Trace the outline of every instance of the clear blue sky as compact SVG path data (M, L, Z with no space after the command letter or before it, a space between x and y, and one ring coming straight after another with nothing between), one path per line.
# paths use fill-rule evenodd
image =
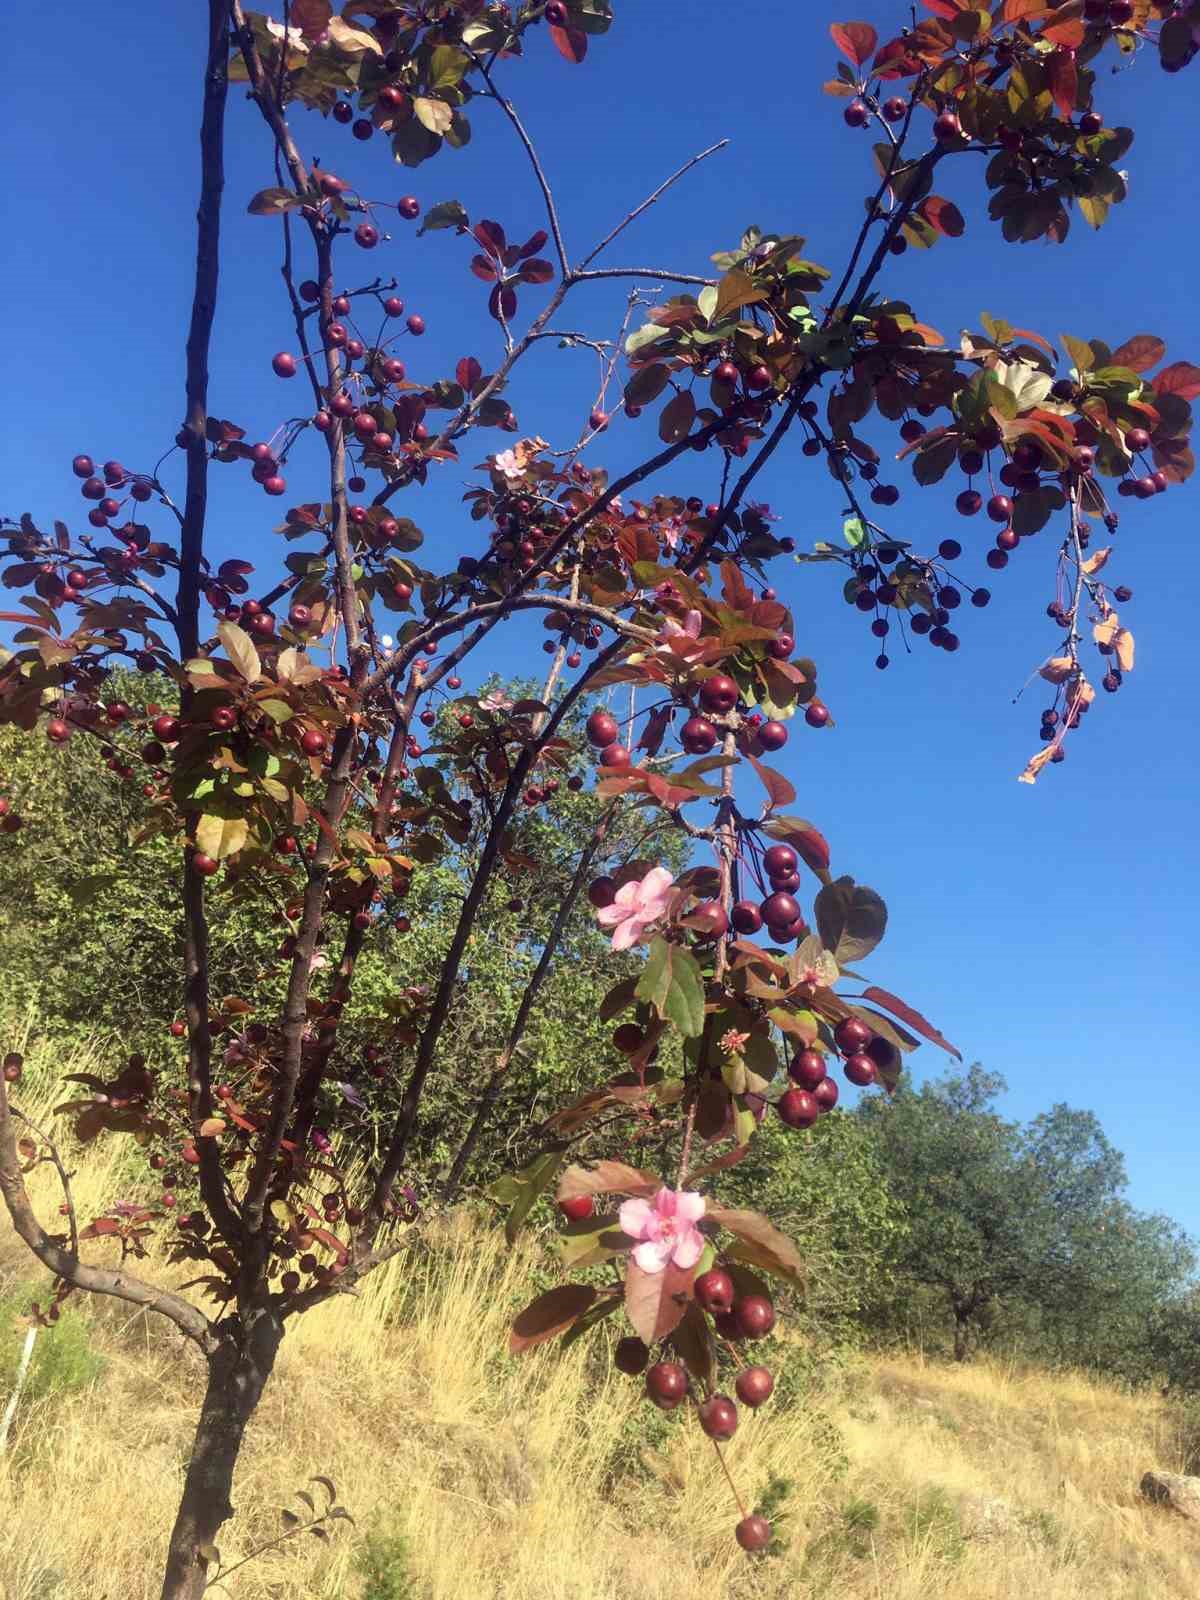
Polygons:
M1025 545L1004 574L985 572L986 529L955 518L947 491L917 492L901 467L896 535L967 534L964 576L993 588L993 606L963 616L957 656L925 649L878 674L863 621L839 601L837 569L779 564L779 583L840 725L821 735L797 725L780 762L831 841L835 867L877 887L891 905L891 933L869 965L876 979L922 1007L965 1052L1009 1078L1009 1112L1028 1117L1059 1099L1094 1109L1129 1161L1132 1200L1200 1230L1192 1012L1197 978L1198 822L1189 548L1200 511L1200 489L1175 490L1146 507L1127 500L1112 570L1136 591L1125 617L1137 634L1138 666L1114 701L1103 696L1061 764L1030 789L1014 779L1036 742L1040 689L1012 698L1055 641L1043 609L1052 592L1053 534ZM83 520L69 459L80 449L146 470L169 443L182 415L182 346L190 295L204 6L76 7L48 80L45 30L11 35L4 161L12 213L3 256L9 349L3 445L5 510ZM726 135L732 147L694 172L605 259L699 271L750 222L806 235L812 257L836 268L844 259L871 175L870 135L851 133L819 86L835 66L828 22L862 16L887 35L908 11L898 0L860 0L851 8L766 0L727 5L618 0L616 27L576 69L535 36L528 60L502 69L555 183L570 249L578 255L688 155ZM1099 103L1109 121L1134 123L1130 198L1098 236L1077 220L1065 247L1005 245L979 205L977 158L964 159L944 185L968 215L967 237L895 262L886 284L950 337L987 310L1021 326L1119 341L1139 330L1162 334L1173 358L1200 359L1200 320L1193 288L1200 232L1192 148L1196 70L1172 80L1151 60L1102 79ZM294 343L278 277L279 226L244 214L249 194L274 180L263 126L237 87L231 93L223 291L213 362L212 409L265 437L302 397L271 376L270 355ZM521 153L492 107L474 105L475 143L410 172L392 166L381 139L362 147L319 117L296 113L300 145L383 200L413 191L425 205L453 196L523 238L543 220ZM395 243L343 256L348 283L391 270L430 331L402 354L429 379L472 352L489 368L496 338L463 241L392 222ZM512 392L522 427L567 444L592 403L594 357L552 350ZM801 548L839 535L841 509L830 479L789 449L765 475L764 492ZM217 553L273 562L273 503L250 488L244 469L218 469L212 532ZM479 540L457 507L463 474L452 469L404 507L426 529L429 565L449 565ZM620 292L582 291L564 324L609 336L619 315ZM610 429L602 458L619 467L651 448L651 413ZM713 494L718 464L709 454L666 481L684 493ZM295 460L287 499L320 497L320 456ZM930 1045L915 1057L917 1075L940 1073L947 1061ZM528 670L529 638L490 664ZM490 433L464 452L468 466L509 438ZM537 288L524 297L522 315L543 303Z

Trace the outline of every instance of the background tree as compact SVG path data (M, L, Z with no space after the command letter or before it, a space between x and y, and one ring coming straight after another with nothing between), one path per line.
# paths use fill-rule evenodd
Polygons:
M1038 6L1011 0L993 13L951 0L882 45L867 23L834 25L846 125L882 134L859 236L839 273L805 258L798 234L751 227L704 272L594 264L701 152L581 255L564 236L550 178L507 91L508 75L539 28L574 66L611 24L609 0L523 5L372 0L336 16L327 0L293 0L280 20L209 0L195 283L187 346L182 491L167 466L74 458L89 531L6 522L15 649L0 671L0 718L59 745L79 736L153 789L147 828L181 856L183 1073L154 1073L140 1050L69 1107L78 1139L125 1133L150 1146L169 1188L79 1229L58 1151L8 1100L19 1059L0 1077L0 1186L18 1234L68 1291L107 1293L166 1316L206 1358L200 1418L164 1572L164 1600L191 1600L206 1586L241 1444L289 1322L406 1246L429 1084L462 1068L448 1051L473 935L524 811L554 805L580 754L565 731L583 697L618 685L636 696L628 714L588 717L600 804L660 814L706 852L683 873L581 853L574 869L618 952L647 945L646 959L603 998L601 1020L624 1019L625 1069L539 1122L549 1142L512 1180L511 1232L535 1195L556 1184L570 1267L615 1262L619 1288L572 1280L539 1297L514 1324L513 1350L582 1334L622 1309L635 1333L616 1354L626 1371L646 1365L649 1397L666 1409L690 1401L717 1449L739 1424L736 1404L718 1389L741 1342L771 1332L770 1280L801 1281L799 1252L767 1219L700 1190L739 1162L770 1105L787 1128L807 1130L837 1101L834 1061L857 1086L898 1081L901 1056L923 1037L958 1053L918 1011L858 974L887 926L881 897L831 868L829 844L768 760L800 723L816 738L833 722L767 563L794 550L758 497L760 478L790 435L845 491L844 546L811 552L843 567L844 595L878 641L906 633L952 654L963 594L981 608L990 596L956 575L957 539L926 551L877 519L899 498L864 431L892 423L919 486L961 470L958 512L998 528L987 565L999 573L1023 537L1057 521L1055 645L1038 670L1055 693L1025 780L1062 755L1095 697L1084 662L1089 634L1111 693L1133 666L1133 644L1092 534L1120 520L1106 491L1147 502L1191 473L1190 423L1200 372L1145 333L1119 344L1068 338L1064 371L1050 342L995 319L954 345L883 283L893 255L960 235L964 218L933 180L980 168L1005 239L1062 241L1074 208L1095 227L1124 195L1130 130L1107 128L1092 103L1096 61L1152 45L1169 69L1190 61L1200 5ZM374 177L306 158L306 112L349 126L345 168L365 167L372 137L411 167L469 139L472 102L492 102L531 166L544 216L474 219L454 200L426 210L421 231L456 230L497 327L495 351L399 358L395 342L427 331L382 276L349 291L345 249L376 251L386 227L421 216L416 196L381 202ZM269 136L252 213L278 229L290 336L271 364L299 407L265 440L210 406L207 361L218 296L227 80L233 74ZM479 847L431 992L397 981L386 1048L405 1084L386 1135L337 1164L326 1127L344 1100L343 1022L369 938L396 919L423 869L477 837ZM517 422L508 385L516 364L547 339L606 352L586 430L559 452ZM215 966L208 891L218 876L265 921L283 912L284 1001L265 984L238 994ZM209 472L238 467L282 505L287 557L263 580L207 526ZM470 528L439 572L421 565L414 490L461 458L464 439L484 427L514 436L487 456L467 489ZM499 625L550 642L552 663L541 699L498 708L459 674ZM656 404L657 438L639 463L613 477L595 464L624 355L624 417ZM671 294L602 339L559 322L609 278ZM555 917L471 1126L488 1117L569 917ZM113 666L169 677L179 700L148 720L112 694ZM66 1186L64 1231L51 1235L31 1210L23 1169L44 1154ZM129 1270L148 1228L218 1311ZM737 1371L737 1398L751 1410L770 1396L771 1373L759 1364ZM325 469L294 504L281 501L311 445ZM739 1543L761 1550L772 1532L740 1499ZM811 933L798 900L803 868L819 880ZM448 735L426 751L417 730L428 714ZM738 791L734 768L752 771L766 802ZM613 1157L652 1151L654 1171Z
M1121 1196L1127 1182L1123 1161L1091 1113L1058 1105L1026 1126L1002 1117L994 1107L1005 1081L975 1064L964 1077L950 1077L915 1089L904 1083L890 1104L866 1101L859 1113L878 1143L878 1156L905 1223L894 1262L901 1280L933 1293L952 1326L955 1359L965 1360L982 1334L998 1340L1016 1337L1021 1351L1143 1378L1152 1370L1151 1329L1185 1287L1196 1265L1188 1240L1165 1218L1137 1214Z

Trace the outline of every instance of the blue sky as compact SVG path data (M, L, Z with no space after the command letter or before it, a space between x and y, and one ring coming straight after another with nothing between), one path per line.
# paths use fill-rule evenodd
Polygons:
M888 524L898 537L962 536L964 577L994 590L992 607L963 616L958 655L923 649L879 674L863 620L839 601L837 569L779 564L777 581L839 725L820 735L797 725L778 762L833 845L834 867L878 888L891 906L891 932L869 965L874 978L924 1009L963 1051L1009 1079L1008 1111L1025 1118L1059 1100L1094 1109L1129 1162L1132 1200L1200 1230L1191 1003L1196 990L1197 817L1188 548L1197 517L1196 489L1175 490L1147 506L1125 500L1111 573L1136 592L1123 617L1137 634L1138 668L1069 743L1068 759L1030 789L1014 779L1036 744L1040 688L1013 698L1056 639L1043 610L1053 591L1054 536L1049 529L996 575L983 566L990 531L955 516L949 490L920 491L895 467L903 495ZM69 459L81 449L145 471L169 444L182 414L182 346L190 295L203 8L113 3L72 16L70 49L55 53L50 88L44 32L14 32L8 83L7 193L21 200L4 245L10 379L3 447L6 510L83 520ZM731 148L696 169L604 259L699 272L750 223L805 235L810 256L836 269L844 261L871 177L870 136L843 127L840 104L819 92L836 59L827 24L859 16L888 34L908 11L894 0L861 0L852 8L742 0L733 29L725 5L616 3L617 26L574 68L536 36L527 60L502 69L554 183L570 251L579 256L687 156L725 136ZM1097 236L1077 220L1065 247L1005 245L982 209L976 157L961 160L941 184L968 216L966 237L895 261L884 284L950 337L988 311L1017 325L1119 342L1137 331L1160 333L1172 358L1200 359L1200 318L1190 286L1199 241L1190 116L1195 74L1168 79L1151 59L1102 78L1098 104L1110 123L1132 123L1131 196ZM294 343L278 277L279 225L244 213L250 194L274 181L263 126L238 87L231 91L223 291L213 359L212 408L263 438L302 401L299 389L271 376L270 355ZM412 172L393 166L380 139L364 147L321 118L297 112L299 145L382 201L412 191L426 205L452 197L523 238L543 220L523 156L492 106L474 105L475 141ZM343 251L347 284L392 272L429 334L399 351L421 377L444 375L467 353L492 366L497 339L463 241L382 216L394 237L370 255ZM594 399L595 357L549 350L511 391L523 430L569 443ZM842 506L825 471L786 448L759 481L799 548L839 536ZM216 469L213 551L274 563L273 504L251 487L243 469ZM431 567L479 547L459 506L464 470L453 468L403 507L425 530ZM620 317L621 290L584 288L561 324L610 337ZM626 466L654 448L653 414L612 427L594 463ZM665 478L663 486L711 497L720 466L711 452ZM289 470L289 499L319 497L321 456L313 449ZM531 646L526 634L487 664L527 671ZM945 1059L930 1045L914 1058L918 1076L941 1072ZM466 468L499 443L491 433L463 453ZM532 315L547 291L532 289L520 309Z

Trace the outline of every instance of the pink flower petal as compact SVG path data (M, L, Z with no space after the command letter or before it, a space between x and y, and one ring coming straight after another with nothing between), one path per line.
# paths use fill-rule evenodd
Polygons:
M611 927L622 921L630 914L628 908L618 906L614 904L610 905L597 910L597 921L603 926Z
M641 881L639 886L643 894L654 895L662 895L674 882L673 876L666 868L656 867L651 869Z
M706 1198L696 1191L677 1191L675 1213L680 1220L694 1224L704 1216L706 1208Z
M631 1198L623 1202L619 1209L618 1218L621 1231L630 1237L638 1239L643 1237L654 1216L652 1207L645 1199Z
M672 1254L673 1240L646 1240L636 1246L632 1253L634 1260L643 1271L654 1274L664 1271Z
M689 1226L686 1231L678 1234L675 1239L671 1259L676 1267L685 1270L695 1266L703 1253L705 1246L704 1236L693 1226Z
M641 940L642 934L642 926L635 916L629 916L617 926L612 938L611 946L614 951L622 951L630 948Z

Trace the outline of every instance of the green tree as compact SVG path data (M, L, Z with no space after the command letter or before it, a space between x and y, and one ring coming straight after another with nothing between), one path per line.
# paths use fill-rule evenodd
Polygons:
M1003 1079L975 1065L965 1074L914 1088L903 1083L893 1103L864 1102L859 1114L878 1140L881 1158L909 1225L901 1239L897 1268L906 1279L935 1295L952 1321L954 1355L964 1360L980 1337L1016 1339L1024 1354L1058 1358L1142 1379L1150 1374L1149 1339L1155 1317L1185 1287L1196 1261L1189 1242L1169 1219L1137 1213L1122 1196L1127 1182L1124 1161L1092 1113L1060 1104L1023 1126L998 1114L994 1103L1005 1087Z
M805 1260L807 1283L802 1303L805 1319L823 1338L861 1339L863 1311L891 1296L908 1226L903 1204L893 1189L883 1153L869 1124L859 1117L837 1110L820 1120L805 1140L797 1141L787 1128L774 1121L765 1122L746 1158L720 1180L721 1196L732 1204L756 1207L771 1216L784 1231L798 1240Z

